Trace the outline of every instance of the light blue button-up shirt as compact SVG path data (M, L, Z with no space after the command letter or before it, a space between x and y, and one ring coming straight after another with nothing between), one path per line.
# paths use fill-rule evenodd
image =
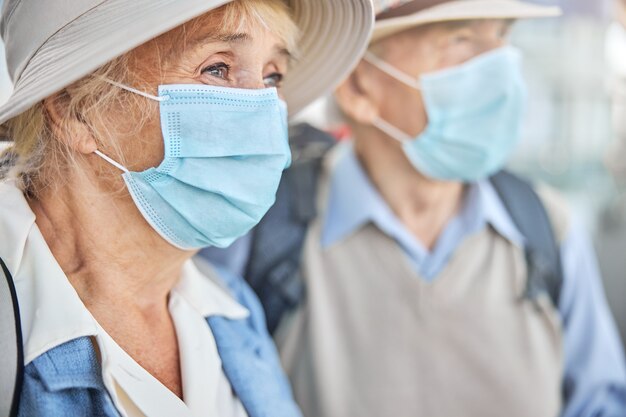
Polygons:
M605 297L594 252L588 236L576 222L572 222L566 238L561 247L564 277L559 308L564 328L565 374L564 379L567 394L563 417L626 416L626 367L619 337ZM418 273L428 281L435 280L455 251L465 239L490 225L502 236L518 245L523 245L524 239L488 180L469 185L463 207L459 214L448 223L431 252L412 235L395 215L369 180L351 147L346 147L334 170L322 235L322 246L328 246L348 236L370 221L398 243Z

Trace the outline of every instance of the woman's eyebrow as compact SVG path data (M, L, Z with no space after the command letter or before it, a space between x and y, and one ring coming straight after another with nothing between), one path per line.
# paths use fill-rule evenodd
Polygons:
M208 38L215 40L228 43L239 42L250 42L253 37L246 33L235 33L233 34L222 34L214 35Z
M217 42L228 43L248 42L252 40L252 36L247 33L212 33L197 37L193 39L183 39L183 49L172 47L167 55L163 59L164 63L169 63L178 58L182 52L195 51L206 46L209 43Z
M233 43L249 42L252 40L252 36L247 33L220 33L216 34L214 33L203 36L195 39L187 45L187 48L193 50L197 48L205 46L208 43L214 42Z

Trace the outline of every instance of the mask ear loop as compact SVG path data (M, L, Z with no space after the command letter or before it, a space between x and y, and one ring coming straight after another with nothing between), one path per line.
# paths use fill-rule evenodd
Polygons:
M105 77L98 77L108 83L119 88L139 95L146 98L159 102L161 102L169 100L169 96L163 96L163 97L151 95L151 94L141 91L123 84L109 79Z
M168 100L170 96L163 96L163 97L151 95L151 94L141 91L118 82L114 81L102 76L97 76L102 80L112 85L124 90L137 94L141 96L158 102L162 102ZM94 153L107 162L125 173L131 172L125 167L97 149Z
M93 152L104 160L125 173L129 173L130 171L125 167L111 158L106 155L98 150L97 150Z
M363 58L365 61L373 65L388 75L410 87L414 89L421 90L420 82L414 78L401 71L387 62L381 59L369 51L366 52Z
M406 74L387 62L381 59L368 50L362 58L367 62L373 65L380 70L398 81L416 90L421 90L420 82L412 77ZM413 140L411 136L379 117L372 122L373 126L374 126L390 137L401 143Z
M404 143L413 140L413 138L401 130L379 117L372 122L373 126L377 128L390 137L396 140L401 143Z

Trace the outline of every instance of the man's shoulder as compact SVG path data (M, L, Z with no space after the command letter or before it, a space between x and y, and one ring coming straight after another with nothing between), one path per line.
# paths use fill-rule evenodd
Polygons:
M566 200L559 192L550 186L540 181L533 181L521 175L507 171L502 171L489 179L488 183L494 190L499 201L503 203L503 208L508 212L516 226L524 225L528 232L535 234L549 222L556 243L561 244L568 237L570 226L570 209ZM524 230L519 231L525 234Z

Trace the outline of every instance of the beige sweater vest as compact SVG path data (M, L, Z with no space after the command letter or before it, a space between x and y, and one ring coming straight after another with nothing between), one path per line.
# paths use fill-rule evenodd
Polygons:
M302 272L307 290L305 303L280 328L277 338L282 360L293 385L295 396L306 417L555 417L560 413L563 359L560 320L557 312L547 297L534 302L522 299L527 277L523 250L488 228L463 242L441 274L430 284L414 271L402 250L395 242L371 223L328 249L320 247L323 211L310 229L305 245ZM547 199L546 204L560 232L565 230L561 209L554 199ZM330 170L327 165L320 185L319 206L325 209Z

